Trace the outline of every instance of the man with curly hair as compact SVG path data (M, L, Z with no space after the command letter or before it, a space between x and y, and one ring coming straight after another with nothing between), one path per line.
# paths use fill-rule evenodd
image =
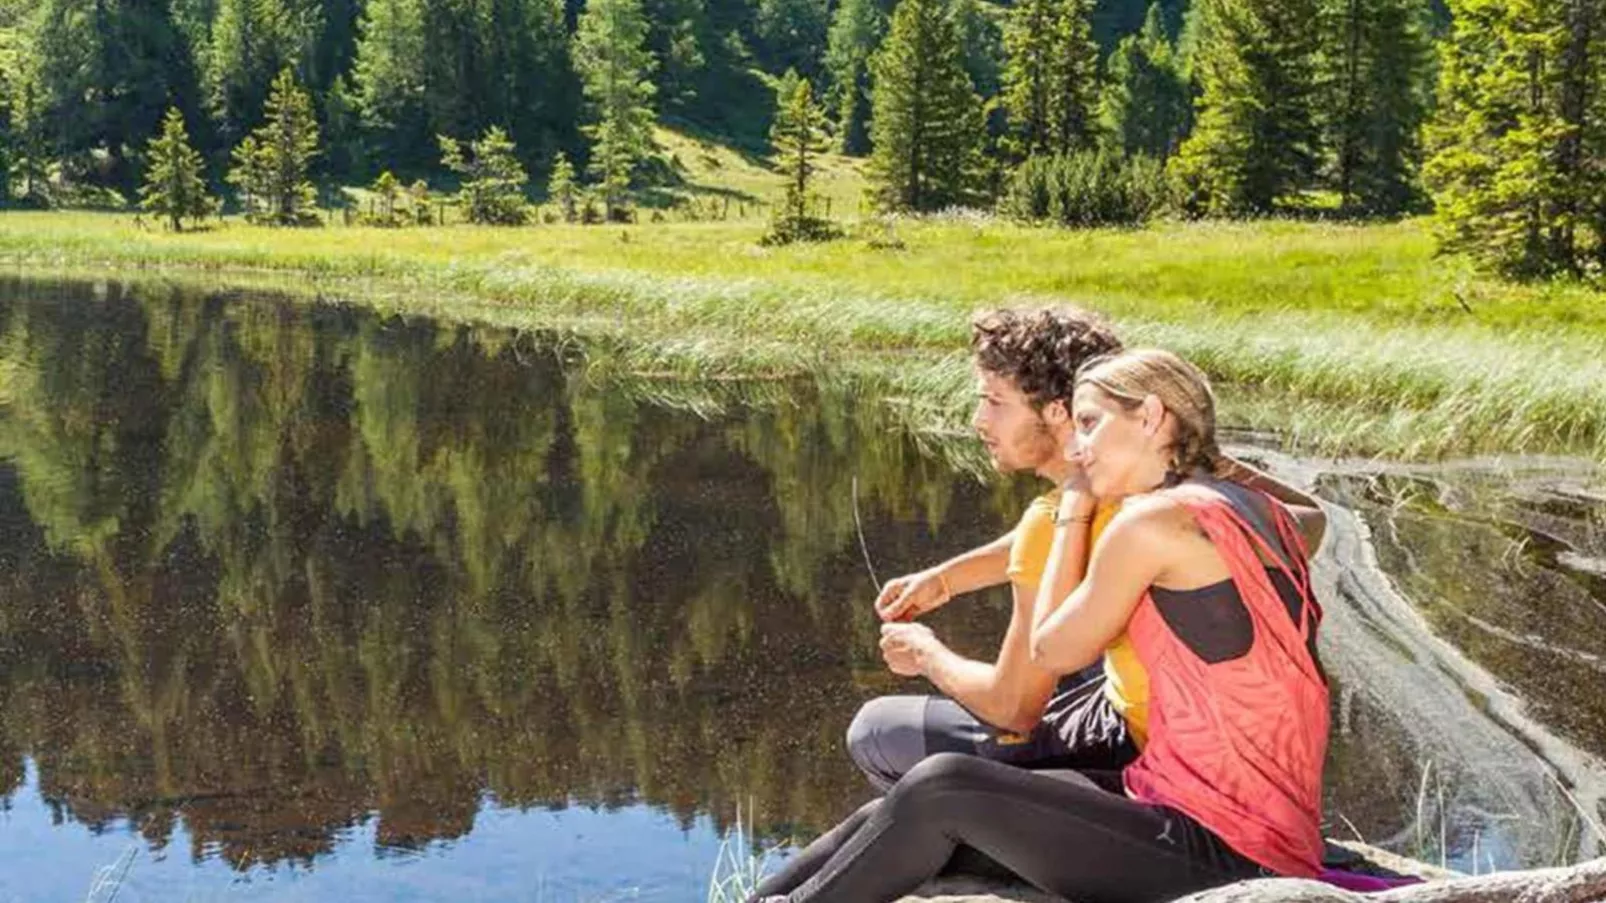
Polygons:
M896 674L926 677L943 695L898 695L872 699L859 710L847 733L850 756L876 787L884 792L923 758L941 752L962 752L1030 768L1059 768L1114 775L1135 759L1147 735L1148 679L1124 633L1108 647L1101 667L1058 680L1031 663L1028 647L1034 607L1051 548L1061 487L1079 476L1062 452L1074 429L1069 412L1076 372L1088 360L1122 350L1120 342L1105 324L1085 311L1063 308L987 310L973 318L971 342L979 397L972 423L999 473L1033 472L1054 486L1027 506L1015 528L992 542L886 584L875 604L883 623L881 646L886 663ZM1011 617L995 661L969 660L950 649L918 618L960 595L1008 582L1013 594ZM1294 504L1315 507L1314 500L1235 461L1233 478ZM1100 506L1092 517L1092 541L1115 514L1115 506Z

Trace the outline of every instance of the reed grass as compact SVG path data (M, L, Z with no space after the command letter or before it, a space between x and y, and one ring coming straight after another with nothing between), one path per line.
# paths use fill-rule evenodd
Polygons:
M934 437L962 430L969 403L968 314L980 305L1071 302L1102 312L1132 343L1168 346L1201 364L1225 389L1227 423L1280 432L1295 449L1419 458L1465 453L1573 453L1606 460L1606 296L1579 285L1510 286L1479 279L1455 261L1436 259L1419 223L1349 226L1271 222L1251 224L1165 224L1141 231L1027 229L973 216L894 224L905 251L876 251L859 239L799 248L759 249L755 225L726 223L607 227L266 230L229 223L204 233L173 235L134 228L128 216L76 213L0 215L0 257L23 275L62 271L154 276L227 284L268 280L307 296L355 301L389 311L539 328L556 327L617 339L647 368L697 379L810 374L885 395Z

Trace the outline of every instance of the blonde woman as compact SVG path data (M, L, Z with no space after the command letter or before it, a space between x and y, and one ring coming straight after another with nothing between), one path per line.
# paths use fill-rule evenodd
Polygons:
M1216 447L1214 401L1208 382L1196 368L1164 351L1131 351L1091 362L1078 373L1072 408L1074 432L1065 453L1081 472L1087 491L1067 491L1060 502L1044 600L1033 613L1032 657L1040 666L1063 674L1089 665L1125 630L1150 679L1149 741L1136 761L1119 774L1024 770L964 754L938 754L919 763L889 791L812 844L758 890L762 900L867 902L896 900L938 872L960 846L972 847L1043 890L1080 901L1159 901L1236 880L1267 875L1316 876L1321 868L1320 795L1328 726L1327 685L1314 651L1321 611L1310 593L1308 540L1319 538L1323 520L1316 509L1293 509L1255 490L1216 478L1225 465ZM1125 501L1090 557L1085 556L1096 499Z

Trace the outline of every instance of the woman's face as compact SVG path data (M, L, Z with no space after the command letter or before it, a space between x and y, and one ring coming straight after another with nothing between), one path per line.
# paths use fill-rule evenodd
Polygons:
M1155 399L1128 410L1097 386L1083 384L1075 390L1072 409L1074 432L1065 450L1067 460L1081 466L1094 496L1101 499L1115 499L1152 489L1148 483L1156 462L1155 431L1148 421L1159 401Z

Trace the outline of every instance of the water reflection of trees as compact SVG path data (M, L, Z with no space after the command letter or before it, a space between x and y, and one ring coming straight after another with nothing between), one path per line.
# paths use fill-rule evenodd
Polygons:
M0 625L0 792L20 787L24 757L36 760L43 795L60 813L95 825L128 815L154 843L165 843L181 815L197 848L213 844L233 863L311 857L330 849L336 831L376 812L380 844L407 846L466 834L486 797L514 807L651 801L688 820L754 803L766 828L829 823L862 791L838 746L846 720L878 669L851 509L855 476L883 568L927 554L933 539L954 548L994 530L1011 500L925 457L872 407L790 386L802 399L696 419L659 402L676 387L588 377L569 352L509 333L156 288L11 285L0 311L0 578L9 590Z

